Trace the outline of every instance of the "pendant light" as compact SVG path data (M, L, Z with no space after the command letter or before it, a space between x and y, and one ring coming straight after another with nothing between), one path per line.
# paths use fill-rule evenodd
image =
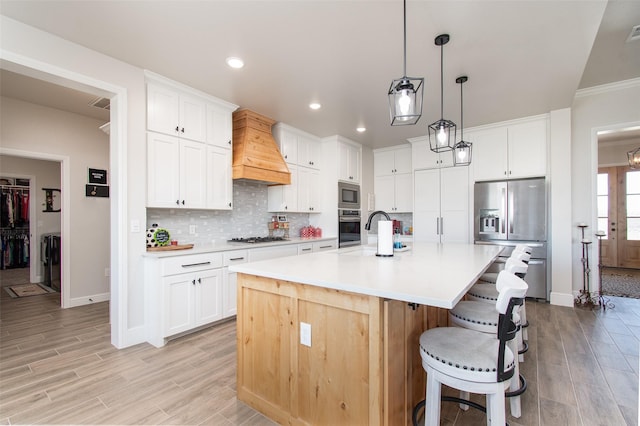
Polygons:
M404 0L404 60L403 77L392 81L388 92L391 124L392 126L416 124L422 114L423 92L423 86L424 78L407 77L406 70L406 0Z
M435 152L442 152L452 150L456 137L456 127L455 123L449 120L444 120L443 115L443 47L450 40L450 36L447 34L440 34L435 39L435 44L441 47L441 119L429 125L429 133L430 149Z
M629 166L633 169L640 169L640 148L637 148L637 149L627 152Z
M461 101L460 106L461 111L460 114L461 140L454 146L453 155L453 160L454 166L467 166L471 164L471 159L472 143L464 141L463 130L463 84L468 80L468 76L461 76L456 79L456 83L460 84Z

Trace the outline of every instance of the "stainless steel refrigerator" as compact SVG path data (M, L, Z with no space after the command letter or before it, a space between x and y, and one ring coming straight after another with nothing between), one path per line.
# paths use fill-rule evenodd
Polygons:
M500 256L504 258L508 257L517 243L526 243L534 249L525 280L530 285L526 296L541 299L548 299L547 286L547 202L546 182L544 178L535 178L493 182L476 182L474 188L474 227L475 243L480 244L493 244L506 246Z

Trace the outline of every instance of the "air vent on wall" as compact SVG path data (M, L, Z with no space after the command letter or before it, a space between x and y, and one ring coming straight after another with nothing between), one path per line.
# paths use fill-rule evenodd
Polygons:
M626 42L630 42L640 40L640 25L635 25L632 29L630 34L626 41Z
M110 110L110 99L101 97L96 98L96 99L89 103L90 106L92 106L103 109L108 110Z

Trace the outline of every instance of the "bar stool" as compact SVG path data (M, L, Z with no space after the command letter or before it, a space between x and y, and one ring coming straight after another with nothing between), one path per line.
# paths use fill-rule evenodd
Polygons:
M460 327L485 333L495 336L497 333L499 314L494 305L478 301L460 301L454 308L449 311L450 322L455 325ZM510 380L508 396L510 399L510 408L512 416L518 418L521 416L521 405L520 396L526 389L526 380L520 376L519 368L520 356L515 359L514 375ZM518 348L521 340L521 334L520 319L517 308L514 308L512 320L516 327L516 337L508 342L508 346L514 354L519 354ZM495 286L485 284L484 286L497 288L498 293L504 290L504 287L510 285L512 280L507 278L510 276L516 277L509 270L505 270L499 273L498 281ZM518 263L526 268L525 264L510 258L509 261ZM525 297L528 286L525 282ZM512 269L513 264L506 267ZM518 277L522 282L521 277Z
M483 302L489 305L493 305L497 300L498 294L498 290L494 284L480 282L471 287L467 294L467 300L474 301ZM524 354L528 349L528 345L526 342L528 339L526 317L526 305L524 302L518 313L521 321L517 335L519 360L520 362L524 362ZM518 259L527 258L520 253L513 256L508 259L504 270L510 272L523 279L528 269L528 265Z
M497 338L489 334L458 327L439 327L425 331L420 337L420 352L423 367L427 374L425 410L425 426L440 426L441 383L465 392L486 394L487 408L479 407L474 403L451 397L441 398L446 401L454 401L472 406L487 412L487 425L504 425L506 417L505 410L505 390L509 384L509 380L514 374L515 364L514 353L507 346L507 342L515 337L515 326L511 320L514 307L522 304L527 288L525 282L514 275L505 272L500 280L508 282L500 292L496 307L498 314Z
M484 273L476 284L471 288L467 294L470 300L480 300L493 304L497 299L497 291L492 288L478 286L478 284L495 283L496 273ZM507 261L512 258L520 260L528 265L530 258L530 253L532 249L528 246L523 244L518 244ZM528 340L528 333L527 329L529 325L526 314L526 304L523 304L520 313L522 324L522 332L519 336L521 337L520 351L523 353L526 352L526 346L523 342ZM524 279L524 275L520 277ZM522 356L520 361L523 361Z
M531 255L527 252L516 249L513 249L511 256L507 260L514 258L528 264ZM497 279L498 272L485 272L480 278L477 282L488 283L495 283ZM506 268L506 261L505 266Z

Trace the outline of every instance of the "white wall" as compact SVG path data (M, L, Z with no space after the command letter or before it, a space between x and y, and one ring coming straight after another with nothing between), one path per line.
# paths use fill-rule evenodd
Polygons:
M30 265L35 268L36 273L34 277L36 283L43 280L39 246L40 236L45 233L60 232L61 228L61 217L60 213L43 212L45 201L45 193L41 188L61 188L61 174L60 163L55 161L47 161L0 155L0 173L1 177L12 176L33 176L34 181L32 183L36 190L29 194L29 203L34 205L34 208L29 210L35 212L35 217L29 217L30 223L35 223L35 234L30 237L30 244L36 244L36 249L30 259ZM0 98L0 119L4 124L1 129L3 133L9 123L4 120L5 104L1 101L5 98ZM0 143L4 144L4 138L0 132Z
M142 255L145 250L145 239L144 226L146 215L145 203L146 185L146 150L145 135L146 109L144 74L143 70L0 15L0 56L3 60L2 66L14 71L38 75L49 73L54 81L66 84L75 81L81 81L74 88L99 95L117 95L112 99L110 148L112 187L112 224L118 225L114 231L111 257L112 261L111 302L112 341L118 348L144 342L144 303ZM131 232L128 224L136 220L140 225L140 232Z
M632 125L640 125L640 78L615 84L582 90L577 93L572 108L572 144L571 157L572 179L572 196L571 205L566 200L566 208L572 208L572 254L573 276L572 285L574 292L582 288L582 265L580 261L582 254L580 231L576 224L583 222L588 224L584 237L596 240L593 235L597 212L595 199L597 164L597 131L617 129ZM589 255L593 265L597 255L597 244L591 244L595 247ZM594 284L598 278L596 268L593 268L591 276Z
M70 197L70 212L66 212L69 216L72 225L70 235L63 235L62 244L69 244L71 249L71 270L62 272L71 276L70 296L73 305L88 303L88 299L101 300L109 293L109 282L103 271L110 266L110 247L109 198L85 197L85 186L89 167L109 170L109 137L99 129L103 121L13 99L1 97L0 102L0 119L3 124L0 130L0 138L3 147L66 156L70 158L70 188L63 188L62 197ZM2 170L21 170L20 165L37 170L38 165L50 163L46 161L8 157L3 157ZM41 205L45 194L41 189L45 184L38 181L37 192L38 221L51 221L50 217L55 216L59 233L61 213L43 213ZM60 188L60 163L54 163L58 182L49 187Z

